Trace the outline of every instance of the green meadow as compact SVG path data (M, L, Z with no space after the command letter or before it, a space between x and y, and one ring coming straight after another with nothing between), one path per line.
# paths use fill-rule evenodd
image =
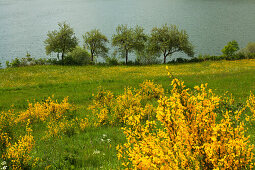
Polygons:
M132 87L136 88L145 80L152 80L158 84L162 84L165 90L170 90L170 84L171 80L165 66L174 77L184 80L187 87L191 88L202 83L208 83L208 87L212 89L217 95L222 95L227 91L232 94L237 103L244 103L249 96L250 92L255 93L255 60L240 60L238 61L220 61L182 64L172 65L127 66L55 66L51 65L45 66L34 66L14 68L0 69L0 111L6 111L12 108L18 111L24 111L28 106L28 102L39 101L44 100L50 96L54 95L54 99L61 101L64 97L69 96L69 102L77 106L77 115L89 114L87 108L93 99L92 94L97 92L98 86L111 91L116 95L122 93L126 87ZM39 125L35 125L33 133L36 140L36 146L33 152L33 156L40 157L43 161L38 164L39 169L47 167L50 163L50 169L118 169L121 163L117 159L115 147L119 144L125 142L125 137L119 127L112 127L89 128L82 133L78 133L70 137L63 137L61 140L51 139L45 141L39 140L42 136L42 131ZM255 137L251 128L249 132L252 139Z
M164 88L168 89L170 80L167 74L166 65L136 66L56 66L48 65L50 66L36 66L13 68L4 69L0 70L0 93L1 97L0 102L0 110L8 110L11 105L18 109L25 109L27 105L27 100L35 100L39 101L53 95L57 98L62 99L67 96L69 96L70 101L75 104L85 108L90 102L92 94L96 92L98 87L100 86L113 92L116 94L123 92L124 87L136 87L146 79L162 84ZM252 90L254 93L255 85L255 60L241 60L237 61L222 61L193 63L174 65L169 65L169 69L172 75L185 81L186 85L191 88L202 83L208 83L209 87L213 89L215 93L222 94L226 91L230 91L237 100L244 101Z

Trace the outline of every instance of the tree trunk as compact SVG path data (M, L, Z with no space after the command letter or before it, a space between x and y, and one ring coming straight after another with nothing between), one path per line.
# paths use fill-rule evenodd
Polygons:
M126 49L126 66L128 62L128 51Z
M92 49L91 51L91 59L92 63L94 59L94 55Z
M164 59L164 64L166 64L167 51L165 49L163 53Z
M61 57L63 63L64 57L64 52L62 52L62 56Z
M62 64L64 60L65 51L65 48L63 48L62 53L61 59L62 57Z
M164 64L166 64L166 57L168 57L164 55Z

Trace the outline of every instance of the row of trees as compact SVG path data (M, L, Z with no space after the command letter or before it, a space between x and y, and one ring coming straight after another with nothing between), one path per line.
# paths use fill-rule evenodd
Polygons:
M116 33L112 37L111 44L115 49L113 54L115 57L118 53L120 57L125 58L125 62L128 63L128 58L130 53L135 53L138 57L142 58L143 57L153 59L163 56L164 63L166 63L166 59L174 53L177 52L183 52L189 56L193 56L194 54L193 47L189 40L188 35L185 30L180 30L174 25L169 25L171 26L164 25L161 27L154 27L149 35L145 34L143 28L139 26L132 28L125 25L119 25L116 29ZM78 40L72 28L68 24L64 22L65 23L59 23L59 30L55 30L48 33L47 38L44 43L45 43L46 54L56 53L59 60L59 55L61 55L61 61L64 61L66 55L76 49L77 52ZM109 50L107 43L109 43L109 39L98 30L95 29L88 32L83 36L84 49L78 48L80 53L84 50L89 51L90 58L93 63L96 57L100 57L107 58ZM85 56L86 51L83 51Z

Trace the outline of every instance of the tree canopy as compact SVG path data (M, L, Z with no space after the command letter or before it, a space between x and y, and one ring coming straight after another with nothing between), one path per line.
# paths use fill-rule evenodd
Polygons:
M239 50L239 46L237 42L238 41L232 40L234 41L227 42L229 43L225 46L224 47L221 51L222 51L223 55L231 57L233 56L235 52Z
M91 61L94 61L94 56L97 56L106 57L109 50L105 44L109 42L106 36L102 34L99 30L95 29L94 29L89 32L85 33L85 35L83 35L84 43L86 49L90 50L91 56Z
M47 33L48 38L44 41L45 45L46 53L48 55L54 52L55 53L56 53L59 55L61 52L61 57L62 61L63 61L65 54L71 51L78 45L78 41L74 33L73 28L70 27L67 23L63 22L58 24L59 28L59 30L55 30Z
M177 26L173 25L168 26L166 25L161 26L163 27L157 28L159 27L154 27L151 32L151 35L149 39L149 43L151 52L155 54L163 54L164 58L164 63L166 63L166 58L176 52L183 52L189 56L194 56L193 46L192 45L189 41L189 39L188 35L185 30L178 30Z
M248 51L248 53L255 53L255 42L250 42L246 45L248 46L246 47Z
M141 27L137 26L134 28L128 28L127 25L119 25L116 29L116 34L113 35L112 40L112 45L118 48L117 49L117 50L126 61L126 65L128 61L128 54L137 50L138 51L142 50L144 48L147 37L145 33L143 31L145 30Z

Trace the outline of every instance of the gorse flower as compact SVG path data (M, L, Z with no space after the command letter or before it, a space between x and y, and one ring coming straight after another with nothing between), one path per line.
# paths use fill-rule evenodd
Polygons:
M42 102L30 103L28 105L28 110L16 113L12 110L0 113L0 151L2 159L6 161L2 162L3 168L8 168L4 164L7 162L9 168L14 169L30 169L36 166L38 161L41 159L33 157L31 153L35 145L35 140L32 134L33 130L31 125L33 125L36 123L44 124L46 128L45 135L42 140L49 138L53 138L57 139L62 137L63 135L72 136L77 130L83 131L89 126L89 122L87 118L77 118L75 114L75 110L74 106L69 103L67 97L60 102L49 97L49 98ZM21 128L26 127L26 133L18 137L13 134L15 134L14 129Z
M49 97L49 98L42 102L41 103L37 102L33 104L34 103L29 103L28 105L28 109L25 111L20 113L17 119L16 120L17 123L27 121L25 120L30 119L32 123L39 121L41 121L43 122L50 118L51 119L56 119L54 120L60 119L64 116L67 116L68 113L69 115L74 108L69 102L68 104L68 97L64 98L62 102L60 103L59 104L57 100L55 101Z
M164 95L164 90L161 85L153 83L153 81L147 80L146 80L141 84L140 85L140 89L138 89L137 93L141 95L143 99L157 99Z
M221 97L217 96L209 89L207 89L207 83L200 86L195 86L193 91L185 87L184 82L177 79L173 79L171 84L172 86L171 95L162 97L158 101L156 120L147 120L144 124L142 121L143 113L132 115L126 119L130 121L122 128L126 136L127 142L122 145L117 145L118 154L118 158L123 161L123 166L127 168L142 169L232 169L252 169L254 160L253 153L254 146L249 144L249 137L245 136L245 127L244 123L240 118L244 112L245 108L235 111L226 110L222 114L222 120L216 121L218 115L217 111L222 101ZM254 96L251 95L248 104L254 114ZM227 101L232 102L232 100Z
M6 151L6 152L3 156L4 159L8 160L9 163L10 161L10 167L11 165L12 169L21 169L29 167L29 164L32 160L33 162L31 155L30 157L30 152L31 152L35 143L35 141L31 133L32 131L32 130L29 126L30 122L29 118L28 120L26 130L27 134L25 136L21 136L19 140L13 144L9 143L8 144Z
M142 116L141 119L146 120L151 118L149 117L155 117L156 113L155 112L155 108L150 104L143 105L144 100L150 101L154 100L155 101L164 95L164 90L161 85L155 84L151 81L146 80L141 84L139 89L125 88L124 93L119 95L115 97L112 92L100 89L98 93L94 97L93 103L89 106L89 110L91 110L92 114L96 116L95 124L96 126L109 125L118 125L123 126L128 124L133 121L130 119L134 119L140 121L138 117Z

